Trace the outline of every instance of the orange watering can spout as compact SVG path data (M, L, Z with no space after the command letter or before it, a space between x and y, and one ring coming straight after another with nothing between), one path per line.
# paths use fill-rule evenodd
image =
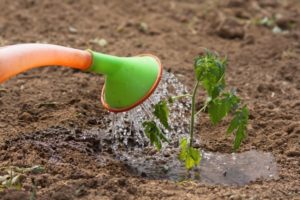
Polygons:
M56 45L44 44L20 44L0 48L0 83L18 74L34 68L45 66L63 66L82 70L86 70L91 66L92 62L92 55L90 52Z

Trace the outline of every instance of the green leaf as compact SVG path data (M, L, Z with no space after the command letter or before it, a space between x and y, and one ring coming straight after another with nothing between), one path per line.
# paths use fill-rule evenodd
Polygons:
M144 122L143 123L144 131L146 135L150 140L150 142L153 146L153 143L159 151L160 150L162 146L162 141L164 142L168 142L167 138L165 136L160 129L159 129L154 121L146 121Z
M227 134L231 134L234 130L238 128L239 124L239 117L235 116L232 120L227 130Z
M185 161L185 160L187 156L187 150L186 152L187 146L187 139L185 138L183 138L180 143L180 148L181 150L179 156L179 160L184 161Z
M154 110L153 114L157 117L163 126L167 129L169 129L168 118L169 110L167 104L167 102L165 101L161 101L154 106Z
M246 126L248 122L249 115L249 111L247 107L248 106L244 106L243 108L236 111L234 116L227 130L228 135L229 134L233 132L233 131L237 129L241 126Z
M233 108L235 108L240 101L238 97L235 95L231 93L224 93L222 99L218 98L211 100L209 104L208 105L208 112L211 120L213 124L215 124L222 120Z
M213 99L217 97L223 91L225 87L225 78L224 80L225 73L225 69L227 64L226 59L221 59L217 56L210 52L207 52L206 54L197 58L196 58L194 66L196 77L197 80L201 82L201 84L207 92L209 96Z
M225 88L225 82L223 77L221 81L221 82L216 84L213 88L212 86L211 92L209 92L211 98L214 99L218 97Z
M240 147L241 143L245 137L246 137L245 132L246 127L242 126L238 126L240 127L237 129L235 138L233 148L235 152Z
M194 161L196 165L199 165L200 163L201 157L199 152L200 151L194 148L190 148L189 151L190 149L190 155Z
M192 169L195 165L195 162L191 156L187 156L185 162L185 166L187 170L188 170Z
M181 141L180 146L181 149L179 155L179 160L185 163L185 166L187 170L189 170L196 166L200 164L201 159L201 155L199 151L199 150L196 149L192 147L189 147L187 143L187 139L185 138L184 137Z
M227 130L227 134L232 134L235 130L235 138L233 148L235 152L240 146L241 142L245 139L247 126L249 115L249 111L247 107L245 105L244 107L236 111L235 115L230 124Z
M218 99L214 99L216 100L211 101L208 107L208 112L211 120L213 124L215 124L219 122L225 115L226 117L227 111L227 107L225 103Z

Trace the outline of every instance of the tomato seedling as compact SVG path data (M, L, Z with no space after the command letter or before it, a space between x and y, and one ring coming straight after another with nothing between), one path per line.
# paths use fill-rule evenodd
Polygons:
M195 79L194 87L192 91L192 95L182 95L168 98L168 103L172 104L174 100L183 97L187 97L191 98L191 115L189 133L189 142L187 138L183 138L180 142L180 152L178 157L180 161L184 162L187 170L189 170L200 164L201 158L202 156L200 151L193 147L193 143L195 124L195 116L207 111L212 124L215 125L230 113L234 114L227 130L227 135L234 134L233 150L236 151L240 146L243 140L245 139L249 113L247 106L242 104L240 99L234 90L230 91L225 91L225 71L227 64L226 58L221 58L217 55L208 51L204 55L196 57L194 65ZM161 142L168 141L163 132L154 121L147 121L143 123L146 134L150 140L151 144L155 144L158 149L161 149ZM154 115L166 129L170 129L168 118L169 111L166 100L163 100L154 106ZM206 99L202 108L198 111L196 111L196 99L199 86L206 92Z

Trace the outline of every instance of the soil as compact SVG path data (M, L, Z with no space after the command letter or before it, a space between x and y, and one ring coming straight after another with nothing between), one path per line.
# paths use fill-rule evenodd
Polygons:
M97 51L122 56L128 56L143 53L152 53L161 58L164 67L177 75L184 84L191 88L193 83L193 60L196 55L203 52L203 48L214 50L228 57L229 63L227 81L229 86L238 88L239 95L243 97L248 105L251 113L247 139L243 144L239 152L254 149L271 153L275 156L278 167L279 179L266 181L259 180L244 186L207 185L191 181L179 182L168 180L156 180L134 174L126 164L114 157L108 143L101 144L96 136L87 134L85 130L103 127L107 116L99 101L103 77L70 69L54 67L47 67L26 72L0 85L0 167L16 166L25 167L40 165L46 170L38 174L28 174L21 190L9 189L0 192L0 199L29 199L35 184L38 199L233 199L300 199L300 147L299 143L300 127L300 2L296 0L263 0L259 1L227 0L221 1L213 0L161 1L157 0L143 1L117 0L110 1L86 0L41 0L0 0L0 42L1 46L18 43L39 42L58 44L83 49L90 48ZM231 151L232 138L225 138L226 123L213 128L208 119L203 117L196 136L201 138L201 148L208 151L227 153ZM260 25L259 20L265 18L274 19L269 26ZM99 41L103 38L107 43Z

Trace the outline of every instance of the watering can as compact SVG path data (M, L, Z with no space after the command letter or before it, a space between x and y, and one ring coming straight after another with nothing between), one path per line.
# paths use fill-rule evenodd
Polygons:
M139 105L153 93L160 81L162 73L162 66L160 61L156 56L149 54L144 54L132 57L119 57L96 52L89 50L80 50L56 45L46 44L19 44L17 45L5 46L0 48L0 84L12 77L18 74L34 68L46 66L60 66L73 68L88 72L92 72L105 75L105 83L102 90L101 97L101 102L106 109L112 112L122 112L127 111Z

